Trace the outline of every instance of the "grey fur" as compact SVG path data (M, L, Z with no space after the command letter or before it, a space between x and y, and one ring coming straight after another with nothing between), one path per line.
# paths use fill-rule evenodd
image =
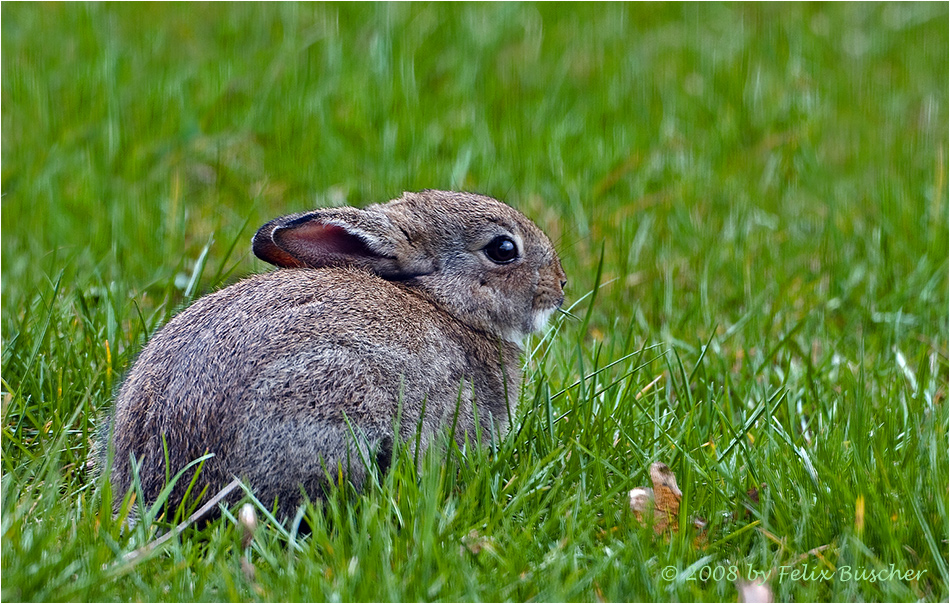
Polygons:
M170 476L208 451L215 454L202 468L196 493L206 486L212 494L236 476L243 478L267 505L278 499L282 513L289 513L302 501L302 492L319 499L329 476L343 472L359 487L365 478L364 458L386 466L395 434L407 442L419 435L423 447L458 414L456 432L459 441L475 430L474 404L483 431L505 431L519 394L521 340L563 302L564 273L550 240L522 214L491 198L465 193L425 191L361 210L353 208L325 209L283 217L262 226L253 240L254 253L282 269L253 276L198 300L155 334L132 367L118 393L111 419L114 453L111 478L114 491L122 494L132 485L130 457L138 460L144 497L151 503L166 483L163 437L168 450ZM499 234L516 241L521 257L505 265L491 261L483 249ZM186 473L169 500L177 505L192 477Z

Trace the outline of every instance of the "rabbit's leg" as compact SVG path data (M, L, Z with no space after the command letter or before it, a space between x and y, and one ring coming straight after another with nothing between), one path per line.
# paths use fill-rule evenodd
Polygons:
M382 390L373 368L365 368L356 355L343 348L324 351L313 351L276 360L266 367L244 395L245 420L237 433L226 463L233 473L248 480L257 495L271 502L275 496L296 501L301 498L301 488L312 498L318 498L328 484L348 480L359 488L363 485L367 475L380 465L388 467L392 453L394 410L396 397Z

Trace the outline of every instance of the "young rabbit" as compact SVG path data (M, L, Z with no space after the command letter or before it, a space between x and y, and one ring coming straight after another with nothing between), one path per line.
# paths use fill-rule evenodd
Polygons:
M551 242L528 218L501 202L481 195L429 190L363 209L344 207L318 210L281 217L262 226L253 239L254 254L281 269L251 277L197 300L154 335L133 366L117 394L111 427L114 454L111 477L114 492L125 493L132 483L132 458L136 459L145 500L154 502L167 480L194 459L211 452L191 493L214 493L236 476L245 480L261 501L289 515L306 495L318 499L324 487L342 473L359 488L365 477L365 460L387 469L396 432L401 439L426 446L440 431L454 424L457 439L474 438L476 420L484 434L504 432L519 396L521 342L526 335L541 328L563 301L564 273ZM179 504L194 474L191 469L177 483L169 502Z

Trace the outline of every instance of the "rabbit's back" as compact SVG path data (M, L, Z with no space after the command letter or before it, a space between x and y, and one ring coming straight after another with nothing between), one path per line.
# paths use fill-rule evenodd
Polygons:
M129 456L142 460L139 472L145 498L152 502L164 486L166 478L207 452L215 455L202 466L199 483L214 491L236 476L246 479L260 499L269 504L278 496L284 507L298 503L302 489L317 497L329 474L336 477L341 469L359 485L365 462L387 465L395 429L408 441L420 425L424 445L442 425L450 425L457 411L456 435L474 431L473 397L478 401L481 426L490 431L492 421L504 425L518 392L518 349L514 345L484 336L458 323L410 288L356 268L288 269L251 277L197 301L158 332L143 351L118 394L115 410L113 487L123 491L131 485ZM191 478L186 474L173 491L172 502L180 498ZM499 358L511 366L505 381L498 370ZM170 467L165 469L166 449Z

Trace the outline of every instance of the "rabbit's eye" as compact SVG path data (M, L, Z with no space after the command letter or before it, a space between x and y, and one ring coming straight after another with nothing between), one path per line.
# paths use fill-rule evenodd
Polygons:
M483 250L489 259L498 264L506 264L511 262L518 258L519 254L517 246L511 238L506 236L498 236L491 241Z

